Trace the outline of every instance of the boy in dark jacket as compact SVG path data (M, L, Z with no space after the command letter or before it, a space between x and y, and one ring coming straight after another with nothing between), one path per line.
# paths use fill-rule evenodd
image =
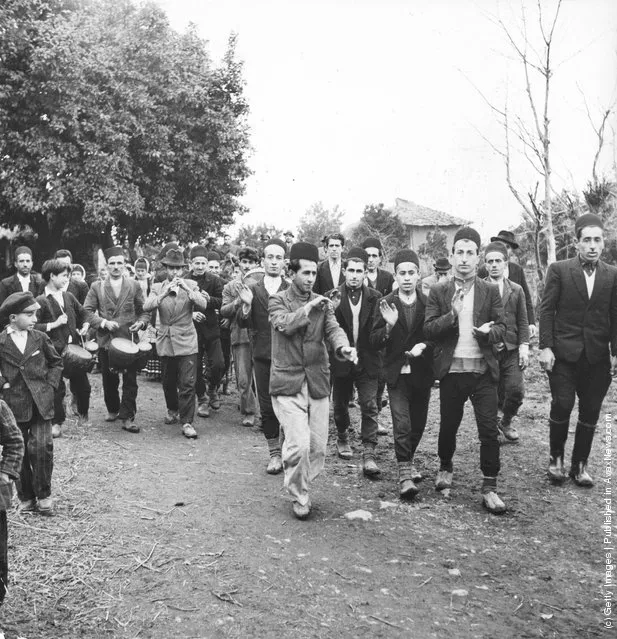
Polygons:
M12 293L0 307L0 316L10 323L0 335L0 387L2 396L12 411L23 436L25 452L17 488L21 511L34 511L37 507L40 514L53 516L53 501L51 495L51 480L53 468L53 442L50 421L54 414L54 394L62 376L62 360L46 335L34 329L38 305L32 292Z

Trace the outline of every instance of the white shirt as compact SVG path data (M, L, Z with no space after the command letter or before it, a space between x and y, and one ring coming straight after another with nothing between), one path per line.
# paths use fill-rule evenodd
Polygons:
M22 354L25 352L27 342L28 332L27 330L18 330L13 328L9 326L7 329L7 334L9 334L15 344Z
M58 291L54 290L48 287L45 287L45 296L52 296L57 302L62 310L64 310L64 305L63 290Z
M282 282L282 278L280 276L274 277L268 275L264 275L263 281L265 289L269 295L274 295L278 291L280 287Z
M334 287L336 287L339 285L339 281L341 270L341 260L334 262L328 261L328 263L331 274Z
M595 276L597 268L593 270L592 275L588 275L586 271L583 268L583 272L585 276L586 285L589 299L591 298L595 282Z
M25 292L29 291L30 281L30 276L25 276L25 277L18 273L17 276L22 288L22 291Z

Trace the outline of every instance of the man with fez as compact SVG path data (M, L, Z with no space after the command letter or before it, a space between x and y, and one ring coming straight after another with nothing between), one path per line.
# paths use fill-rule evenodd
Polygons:
M588 213L581 216L575 222L578 256L551 264L548 268L540 310L539 362L548 375L552 399L549 418L550 459L548 471L549 478L556 483L561 483L566 479L564 471L564 452L571 413L578 395L578 416L569 475L578 486L591 487L594 481L587 470L587 464L603 401L617 367L617 268L599 260L604 247L604 224L597 215Z
M305 519L310 515L311 505L309 494L310 483L318 476L324 465L328 432L330 387L327 342L338 358L357 362L356 349L350 346L347 337L336 321L330 300L311 291L317 274L318 248L310 243L300 242L292 245L289 270L294 274L290 288L269 297L269 316L272 329L272 363L270 385L273 406L285 436L282 450L285 484L293 499L293 512L298 519Z
M125 276L125 256L122 247L111 247L105 251L108 273L107 277L92 284L85 301L84 308L89 314L89 325L97 330L96 337L99 348L98 352L102 375L104 399L108 414L105 421L112 422L120 419L124 430L135 433L139 432L140 428L134 421L136 410L136 400L138 392L137 377L137 362L122 371L122 398L119 393L120 372L111 369L108 350L113 337L132 339L133 335L147 326L149 315L143 308L144 300L142 289L138 282Z
M384 297L393 291L394 279L392 273L380 267L382 261L383 249L381 242L378 238L370 237L363 241L362 248L367 252L367 265L366 282L367 286L376 289Z
M497 477L500 470L500 452L497 422L497 387L499 376L499 365L491 346L503 342L506 330L503 307L498 287L477 277L476 272L481 242L478 232L470 227L462 227L455 235L452 250L453 280L433 285L428 298L424 329L426 338L435 342L434 361L434 374L440 381L440 428L438 444L440 467L436 480L436 490L451 489L453 476L453 458L456 447L456 436L463 417L465 403L470 398L474 408L480 443L480 463L483 479L481 489L483 506L493 514L505 513L506 507L497 493Z

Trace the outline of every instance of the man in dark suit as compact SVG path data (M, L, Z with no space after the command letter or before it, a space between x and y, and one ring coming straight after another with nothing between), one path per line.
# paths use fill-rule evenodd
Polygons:
M366 251L368 257L366 278L365 281L366 285L379 291L382 296L384 297L391 293L393 289L394 279L393 274L384 269L380 268L383 252L383 248L381 242L378 238L371 237L364 240L361 247Z
M578 486L593 486L593 480L587 471L587 462L603 401L617 367L617 269L600 260L604 244L603 221L595 214L585 214L575 221L578 257L551 264L548 269L540 309L540 364L548 374L552 398L549 420L550 458L548 473L550 479L558 484L564 481L564 450L567 437L570 417L577 395L579 399L577 424L569 474Z
M287 289L289 285L282 275L285 262L286 243L275 237L267 243L264 249L263 264L265 272L263 278L249 280L238 292L243 304L238 311L237 320L239 327L248 329L252 350L254 373L261 416L261 426L268 445L269 453L269 462L266 470L267 474L278 474L283 470L280 438L280 425L273 408L269 388L272 355L271 348L271 327L269 322L268 305L270 296Z
M200 245L196 245L190 251L191 267L186 279L197 282L199 290L207 299L207 306L205 310L196 310L193 314L199 344L196 389L199 416L207 418L210 414L210 408L217 410L221 408L221 402L218 392L218 387L225 372L225 366L221 341L218 312L222 303L223 280L210 271L208 265L209 253L206 248ZM205 357L208 364L209 376L207 390L203 364Z
M498 286L502 300L506 324L506 334L503 342L493 345L500 368L498 392L498 406L502 414L497 424L506 440L514 442L519 441L519 434L512 422L522 404L524 396L524 387L523 370L527 367L529 359L529 333L527 313L523 288L505 277L508 254L506 246L500 242L492 242L486 247L484 261L489 271L488 281Z
M386 349L383 367L388 387L394 434L394 443L399 475L399 493L401 498L412 498L420 491L415 483L423 478L413 464L414 455L426 426L433 375L432 368L432 344L424 338L423 326L425 317L426 298L418 284L419 276L419 258L413 250L405 249L397 252L394 260L397 289L379 302L380 313L375 322L371 334L371 342L374 347Z
M506 507L497 493L497 478L500 468L500 454L497 421L497 385L499 377L499 365L491 346L504 340L506 329L503 307L498 287L475 276L479 257L480 237L475 229L463 226L455 235L452 250L453 280L433 285L428 298L424 330L425 336L436 343L434 354L434 374L440 381L440 427L438 450L441 464L436 481L436 490L448 489L452 486L453 470L452 460L456 447L456 437L467 399L471 399L474 408L480 443L480 464L483 475L482 492L482 503L489 512L496 514L505 513Z
M32 250L24 245L15 249L14 259L14 263L16 270L15 274L0 281L0 305L10 295L17 292L22 292L29 291L36 297L40 292L42 281L38 274L32 272L33 264Z
M361 414L361 436L363 447L363 473L371 478L381 473L375 461L378 419L377 396L378 376L381 365L381 351L370 344L370 335L378 310L378 304L381 294L376 290L364 285L368 257L364 249L355 247L350 249L344 264L345 283L327 295L333 299L336 319L348 338L350 345L357 349L358 363L338 360L332 353L330 358L331 374L333 381L333 404L334 420L337 427L337 449L339 457L350 460L353 454L349 442L348 430L350 423L348 404L352 397L354 386L357 390Z
M531 339L536 335L537 331L533 300L531 295L523 268L517 263L509 259L506 266L505 277L511 281L521 286L525 295L526 304L530 337ZM507 248L509 258L512 258L513 252L519 248L519 244L516 242L514 234L510 231L505 230L501 230L497 236L491 237L491 242L501 242L505 244ZM485 263L478 269L478 277L485 279L488 275L488 270Z
M344 236L339 233L335 233L328 236L326 240L326 250L327 258L318 266L317 273L313 289L316 294L322 295L341 285L344 281L344 276L342 262L342 253L345 242Z
M137 364L132 364L122 371L122 398L119 394L119 373L110 366L109 352L110 342L114 337L132 339L132 335L148 326L149 314L143 310L144 300L141 286L134 280L125 277L125 259L122 247L111 247L105 251L108 270L108 276L102 281L93 282L83 306L89 314L90 325L97 330L96 336L103 383L104 398L108 413L105 421L112 422L120 418L124 430L135 433L141 429L134 422L138 389L137 382Z

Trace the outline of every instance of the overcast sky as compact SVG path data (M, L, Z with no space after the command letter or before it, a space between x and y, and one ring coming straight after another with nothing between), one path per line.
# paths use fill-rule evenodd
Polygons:
M473 85L497 105L503 107L507 94L511 114L520 113L531 128L522 82L522 67L507 48L504 34L491 19L498 15L515 35L520 27L520 4L490 0L156 0L167 12L174 27L182 31L190 21L197 24L216 61L222 57L230 31L238 32L238 55L245 63L246 93L251 107L252 171L243 201L251 210L240 223L268 222L290 228L313 202L321 200L328 207L338 204L346 213L346 223L359 219L365 204L382 202L391 206L397 196L474 221L486 236L518 223L519 207L506 186L503 163L481 136L501 145L503 132ZM550 110L555 186L581 189L589 178L597 144L584 106L583 93L594 118L615 101L617 93L617 2L613 0L564 0L555 34L554 59L558 64L553 81ZM518 154L512 159L516 181L525 194L538 179ZM536 2L525 1L530 39L540 49ZM612 140L602 156L601 169L612 173L614 150ZM556 2L542 2L546 24L552 19Z

